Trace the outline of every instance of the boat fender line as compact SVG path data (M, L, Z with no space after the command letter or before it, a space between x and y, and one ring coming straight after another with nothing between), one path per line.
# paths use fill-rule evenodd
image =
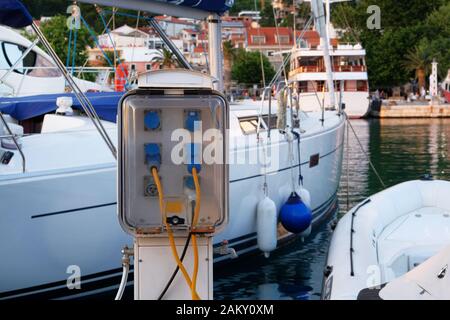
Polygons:
M298 181L299 179L299 185L303 186L303 179L301 165L301 160L300 137L300 133L293 130L292 129L292 134L296 137L297 141L297 146L298 160L299 176Z
M356 216L356 214L360 208L371 202L371 200L372 199L368 198L357 207L352 213L351 220L350 239L350 276L354 277L354 272L353 255L354 251L353 244L353 236L355 232L354 227L354 219Z
M298 187L296 191L297 193L309 209L311 209L311 195L309 191L305 188L303 186L303 177L301 167L301 158L300 133L295 131L292 128L291 132L297 141L297 147L298 167L299 171L298 176ZM312 225L310 225L306 230L299 234L302 238L303 239L307 237L311 234L312 229Z

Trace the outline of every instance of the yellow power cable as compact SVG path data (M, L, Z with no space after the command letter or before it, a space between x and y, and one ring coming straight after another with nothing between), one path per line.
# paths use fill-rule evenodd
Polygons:
M194 211L194 215L192 225L192 227L196 226L199 214L200 208L201 198L200 185L197 171L195 167L193 167L192 172L195 187L196 197L196 203Z
M192 277L191 290L191 291L196 292L196 287L198 271L199 262L198 249L197 242L197 238L195 234L193 234L192 237L192 241L194 256L194 269ZM195 300L200 300L199 296L198 299L192 299Z
M200 185L197 171L195 167L192 170L192 172L196 194L196 199L195 204L194 215L192 225L192 229L196 226L198 219L200 209L201 199ZM193 234L192 237L194 256L194 269L192 277L192 285L191 289L195 292L196 290L196 286L199 264L199 258L198 253L197 238L195 234Z
M192 299L194 300L198 300L200 299L192 284L192 282L183 264L180 259L177 251L175 242L172 230L169 223L167 221L165 210L164 211L163 191L157 168L152 168L151 172L157 188L159 200L160 211L167 229L169 240L170 245L173 256L176 261L177 265L181 271L191 291Z

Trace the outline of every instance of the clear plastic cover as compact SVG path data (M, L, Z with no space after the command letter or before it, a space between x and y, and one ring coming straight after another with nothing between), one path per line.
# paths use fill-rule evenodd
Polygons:
M212 233L217 231L227 222L228 188L228 168L225 162L228 120L227 103L221 95L212 93L208 95L153 95L140 92L139 94L130 94L123 99L119 114L119 137L120 141L119 178L119 216L121 224L127 232L134 234L154 234L165 232L163 215L169 219L172 229L178 232L185 232L190 229L196 201L196 192L191 169L194 165L198 170L201 196L197 230L208 230ZM151 167L157 167L164 196L164 212L161 214L156 183L151 172Z

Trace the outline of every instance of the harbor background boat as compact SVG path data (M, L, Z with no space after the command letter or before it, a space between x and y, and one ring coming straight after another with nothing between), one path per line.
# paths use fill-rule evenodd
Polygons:
M215 299L288 299L311 300L320 299L323 274L328 246L331 236L331 219L314 232L305 244L299 241L265 259L263 256L251 258L241 265L223 270L216 270L214 283ZM448 151L450 143L450 119L372 119L368 120L352 120L351 122L361 142L375 167L379 170L382 179L387 186L392 186L398 183L419 178L423 174L430 173L437 179L450 179L450 163L448 159ZM383 189L375 174L369 169L369 164L354 136L350 131L349 142L350 174L348 178L349 184L349 209L366 197ZM339 196L339 218L347 211L347 159L345 154Z

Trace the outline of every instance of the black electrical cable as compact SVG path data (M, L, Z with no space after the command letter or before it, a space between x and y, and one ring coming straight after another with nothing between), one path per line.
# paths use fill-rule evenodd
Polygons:
M178 265L172 274L171 277L167 283L165 287L160 295L157 300L162 300L162 299L173 282L174 278L175 278L179 271L179 268ZM182 263L187 252L187 250L189 246L192 235L192 233L190 232L184 246L180 259ZM192 216L194 212L194 208L192 214ZM193 208L195 207L193 206L192 206Z

